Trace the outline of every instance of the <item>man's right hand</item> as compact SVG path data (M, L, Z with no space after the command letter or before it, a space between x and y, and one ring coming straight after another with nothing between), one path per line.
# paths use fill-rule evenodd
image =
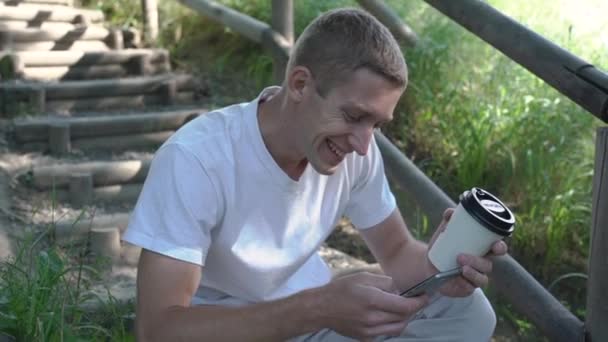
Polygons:
M322 320L322 325L343 335L362 340L366 340L382 335L397 336L404 330L412 316L428 303L428 295L410 298L400 297L391 277L364 272L362 272L338 278L318 289L320 296L318 297L319 315Z

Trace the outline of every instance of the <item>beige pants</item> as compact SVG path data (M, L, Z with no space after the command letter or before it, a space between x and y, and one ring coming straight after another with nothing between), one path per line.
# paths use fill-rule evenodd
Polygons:
M379 337L374 341L433 342L485 342L490 341L496 324L496 317L491 305L481 290L477 288L471 296L463 298L452 298L440 296L433 299L429 305L419 312L416 316L408 325L399 337ZM356 340L341 335L329 329L325 329L317 332L300 336L290 340L292 342L351 342Z

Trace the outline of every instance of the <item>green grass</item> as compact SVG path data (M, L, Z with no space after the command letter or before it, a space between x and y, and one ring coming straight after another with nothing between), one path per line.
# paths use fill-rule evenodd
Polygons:
M79 251L70 249L61 249L54 245L48 245L47 231L37 235L28 234L20 240L15 249L19 253L13 258L0 263L0 332L13 337L18 341L134 341L133 337L127 330L123 323L123 316L132 311L132 307L117 303L108 292L110 301L101 303L99 312L89 312L83 305L87 302L96 302L101 300L88 290L94 280L98 278L98 273L95 267L85 265L84 256Z

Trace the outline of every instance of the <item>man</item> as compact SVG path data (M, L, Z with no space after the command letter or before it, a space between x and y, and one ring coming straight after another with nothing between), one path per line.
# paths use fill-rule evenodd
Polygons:
M372 135L375 128L391 120L396 105L407 84L407 68L400 49L388 30L369 14L352 8L326 12L309 25L294 47L282 86L267 88L254 101L227 107L197 118L178 131L157 152L124 239L143 248L138 269L136 334L141 341L201 340L206 341L352 341L395 336L404 341L488 341L496 324L493 311L478 287L486 285L491 263L488 258L460 255L464 275L442 287L441 296L432 301L426 296L405 299L397 293L437 272L427 258L428 245L413 239L405 225L386 180L379 151ZM360 273L334 279L316 251L344 214L358 229L386 275ZM493 246L494 254L506 254L506 246L502 241ZM442 229L452 212L448 209L438 230Z

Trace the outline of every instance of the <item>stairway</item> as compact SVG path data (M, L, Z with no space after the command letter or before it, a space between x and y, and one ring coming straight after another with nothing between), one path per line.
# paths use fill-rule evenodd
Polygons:
M105 28L103 12L73 7L69 0L0 0L0 119L9 123L3 132L10 160L0 165L13 164L10 168L12 209L17 215L28 218L38 227L54 226L52 238L58 244L72 248L86 248L90 254L107 257L113 262L105 278L113 296L120 300L134 299L135 269L140 249L120 242L120 235L126 227L129 215L139 194L154 152L176 129L209 110L202 95L205 91L193 76L172 72L168 51L161 49L141 49L137 31ZM336 272L368 265L332 248L323 247L321 254ZM98 292L102 296L106 293L101 287Z

